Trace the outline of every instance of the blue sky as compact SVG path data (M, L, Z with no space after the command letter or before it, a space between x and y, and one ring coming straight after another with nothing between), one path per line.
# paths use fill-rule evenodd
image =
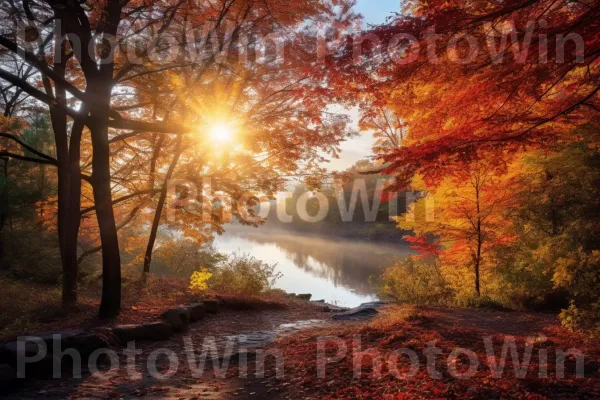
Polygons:
M358 137L353 138L345 142L341 146L341 150L340 159L331 160L325 167L331 170L341 170L349 168L358 161L368 157L372 154L371 149L373 138L371 132L364 132ZM400 10L400 4L401 0L357 0L357 4L355 10L360 13L365 17L365 23L376 24L385 22L386 17ZM358 118L358 110L354 109L348 111L357 126Z
M386 17L390 15L393 12L399 12L401 0L357 0L356 10L364 16L367 23L375 24L385 22Z

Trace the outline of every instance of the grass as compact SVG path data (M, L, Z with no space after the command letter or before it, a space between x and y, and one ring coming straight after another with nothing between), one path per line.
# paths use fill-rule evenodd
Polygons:
M41 324L41 320L51 312L60 309L60 304L61 298L60 289L54 286L25 281L19 281L0 276L0 315L0 337L4 337L9 336L23 332L34 330Z
M4 277L0 277L0 327L0 341L7 340L23 334L51 330L88 328L107 324L130 323L139 323L154 320L161 311L170 306L184 304L191 295L187 291L186 283L178 280L161 278L157 279L152 278L145 284L140 281L124 281L122 289L122 314L112 321L101 320L97 317L101 292L101 281L95 280L79 288L78 304L74 309L67 311L62 309L60 288L54 285L48 285Z

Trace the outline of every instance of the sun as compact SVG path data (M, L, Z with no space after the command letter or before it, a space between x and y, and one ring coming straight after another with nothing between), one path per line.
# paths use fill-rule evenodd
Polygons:
M230 127L226 125L222 124L216 124L211 127L210 134L210 138L215 141L223 143L231 141L233 137L233 133Z

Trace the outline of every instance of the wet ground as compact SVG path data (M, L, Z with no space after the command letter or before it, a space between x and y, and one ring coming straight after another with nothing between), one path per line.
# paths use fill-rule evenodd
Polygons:
M263 359L272 356L265 350L273 340L293 334L304 329L332 324L329 313L323 311L317 306L299 305L289 310L247 311L227 311L216 315L212 315L193 325L188 333L176 335L168 341L135 343L135 355L122 348L113 348L117 356L107 357L99 363L97 372L84 371L81 378L65 376L58 379L29 380L20 391L8 397L18 399L40 398L51 399L128 399L133 398L156 399L214 399L267 398L272 389L269 383L254 376L263 364ZM71 362L70 357L65 355L64 362Z

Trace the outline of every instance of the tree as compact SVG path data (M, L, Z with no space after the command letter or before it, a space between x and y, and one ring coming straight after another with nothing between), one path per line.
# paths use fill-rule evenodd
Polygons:
M424 255L438 255L446 275L454 288L465 296L472 292L479 298L481 291L482 272L491 272L496 263L495 250L511 242L514 238L510 230L511 221L507 212L516 206L514 195L518 188L516 181L501 163L477 161L472 163L460 165L452 175L446 176L438 186L428 186L417 177L411 186L427 194L414 202L407 214L398 217L399 228L414 231L414 236L406 238L409 242ZM464 279L471 275L473 279ZM465 285L465 281L473 283Z
M518 151L523 146L543 147L554 141L567 138L574 127L600 116L600 38L600 2L590 2L542 0L525 1L511 0L502 2L433 0L409 2L401 14L387 24L351 38L345 49L329 56L331 84L345 88L346 99L353 103L359 98L365 108L389 106L407 126L407 136L403 146L382 156L387 172L398 177L398 186L403 187L416 172L428 179L440 179L460 161L489 153L499 155L505 150Z
M245 100L258 93L254 108L263 108L263 113L250 109L242 110L250 117L243 121L249 130L256 125L255 137L248 135L250 146L245 165L268 164L268 159L279 159L280 170L293 169L318 157L318 148L332 152L344 135L345 120L331 117L331 124L323 124L324 108L333 92L325 88L321 64L296 64L300 51L307 53L314 35L306 26L314 26L318 22L330 22L336 17L336 5L347 11L350 2L339 0L329 2L297 1L292 14L286 1L221 0L214 2L95 1L84 4L47 1L33 3L26 1L3 4L0 16L10 22L0 37L0 44L6 57L33 68L34 74L27 77L19 76L4 62L0 71L0 78L49 107L56 143L56 159L39 154L34 161L58 165L58 227L64 274L63 301L67 305L76 302L78 257L77 246L81 215L95 214L100 243L94 248L102 251L103 289L100 313L104 316L116 316L120 307L121 262L117 232L122 223L131 221L142 205L134 205L120 224L116 222L114 204L132 204L126 200L142 199L147 201L160 192L164 204L165 182L155 189L156 177L169 153L177 143L185 147L190 133L195 131L206 110L194 107L193 101L196 91L225 85L227 93L236 93L234 76L237 69L226 72L233 64L227 49L232 45L239 60L246 40L262 50L263 38L278 29L291 39L296 55L271 86L268 81L275 76L261 69L247 71L255 84L247 86L236 100ZM81 210L81 193L92 190L93 202ZM149 167L135 172L131 167L141 165L145 155L150 155ZM173 175L183 154L169 161ZM159 207L153 226L159 223L163 210ZM149 188L137 189L140 181L150 182ZM231 112L252 104L240 102ZM226 167L224 173L235 177L236 171ZM143 144L129 147L129 138ZM141 178L141 172L149 170L149 177ZM123 197L112 198L115 191ZM300 104L311 111L306 114ZM227 180L223 187L232 187ZM89 130L89 149L86 134Z

